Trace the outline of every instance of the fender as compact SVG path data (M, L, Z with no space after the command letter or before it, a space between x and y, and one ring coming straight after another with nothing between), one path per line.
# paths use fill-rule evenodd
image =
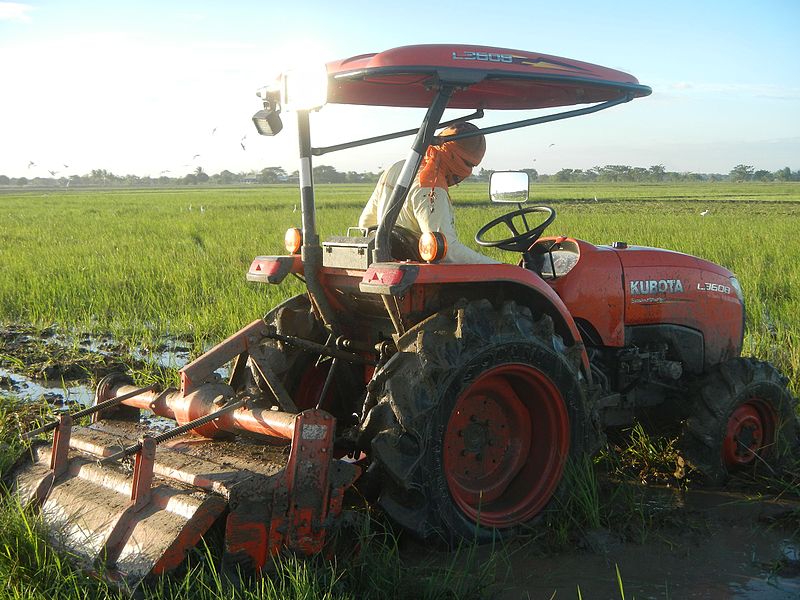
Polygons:
M585 376L591 382L589 362L581 336L569 310L553 289L535 273L511 264L439 264L401 263L374 263L366 271L359 285L360 292L401 296L414 287L444 286L453 290L460 284L467 284L466 288L474 292L479 289L484 297L502 295L521 304L529 306L534 313L547 313L553 318L555 328L567 346L578 345Z

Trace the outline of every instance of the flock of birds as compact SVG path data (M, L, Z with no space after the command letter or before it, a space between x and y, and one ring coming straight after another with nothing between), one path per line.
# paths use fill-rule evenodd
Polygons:
M196 161L203 156L199 153L195 153L192 157L192 162L182 165L184 167L190 167L197 166ZM239 144L243 152L248 150L245 143L248 137L246 133L239 139ZM62 172L61 170L47 169L47 171L51 177L55 178ZM29 169L40 166L33 160L29 160L27 167ZM165 169L159 172L160 176L166 175L172 172L170 169ZM218 128L214 127L211 131L212 136L216 134ZM63 164L63 169L69 169L69 164ZM69 188L69 179L65 185Z
M240 139L239 143L243 151L246 151L245 141L247 138L247 133ZM709 209L705 209L699 213L702 218L709 214ZM55 177L60 171L51 170L47 169L52 177ZM193 155L192 160L195 161L202 156L199 152ZM37 166L35 162L31 160L28 164L28 169ZM165 169L160 172L161 176L171 173L171 170ZM211 132L212 137L216 132L218 127L214 127ZM194 166L191 162L182 166L186 167ZM64 169L68 169L70 165L63 164ZM548 148L555 146L555 143L550 143ZM200 206L200 211L205 212L204 207ZM598 202L596 194L593 201ZM69 181L67 181L66 186L69 187ZM188 211L192 210L191 204Z

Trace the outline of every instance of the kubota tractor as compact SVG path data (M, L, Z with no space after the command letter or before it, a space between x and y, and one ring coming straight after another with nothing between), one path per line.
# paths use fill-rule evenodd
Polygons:
M340 514L346 489L355 483L369 490L393 520L417 535L452 542L510 536L537 517L559 492L568 459L596 450L606 426L632 423L639 412L660 407L682 421L685 456L713 480L722 481L734 469L780 469L797 444L798 421L786 381L771 364L741 356L745 310L739 283L730 271L696 257L618 242L604 247L569 237L540 237L556 215L550 207L523 207L529 192L524 173L494 173L490 187L491 199L517 205L476 232L476 243L518 254L518 264L466 265L441 262L445 241L433 234L420 241L394 225L417 169L438 128L462 120L478 121L486 110L550 108L580 104L589 106L461 133L460 137L494 133L599 111L651 94L631 75L587 63L530 52L465 45L406 46L326 64L315 90L311 71L287 72L260 93L264 107L252 118L261 134L274 135L282 129L281 112L295 111L299 137L302 228L287 233L288 256L257 256L246 279L275 286L291 275L304 281L307 293L288 299L181 370L181 389L136 388L123 376L109 377L99 384L94 405L31 433L55 430L53 442L38 442L12 473L16 491L24 500L37 502L62 543L107 574L133 585L147 575L173 569L214 522L225 522L225 560L262 569L282 547L305 554L319 551ZM315 220L312 157L403 136L414 138L392 198L375 231L355 229L320 243ZM309 113L327 103L427 108L420 128L324 147L311 146ZM176 420L176 428L154 435L138 423L141 409ZM444 109L467 109L475 112L443 122ZM91 426L72 426L75 417L93 415ZM227 381L216 372L230 363Z

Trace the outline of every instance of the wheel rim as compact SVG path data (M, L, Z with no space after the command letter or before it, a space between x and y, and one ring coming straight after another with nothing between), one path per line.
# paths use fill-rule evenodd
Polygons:
M728 420L725 438L723 442L723 461L727 467L732 468L748 465L754 462L758 455L762 455L774 442L774 436L776 424L775 412L769 404L760 398L754 397L737 407L733 412Z
M561 393L549 377L529 365L509 364L490 369L469 385L457 399L444 434L443 466L450 493L457 506L472 521L496 528L510 527L528 521L543 509L552 496L562 476L570 442L569 417Z

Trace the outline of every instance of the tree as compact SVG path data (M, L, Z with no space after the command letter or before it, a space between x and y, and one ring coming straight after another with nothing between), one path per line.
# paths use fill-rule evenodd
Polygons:
M658 164L660 165L652 165L649 169L649 173L651 181L659 182L663 181L665 177L666 170L664 165Z
M110 172L105 169L95 169L90 172L89 179L92 183L98 183L105 184L112 183L118 180L119 178L111 172Z
M754 171L754 167L749 165L739 164L730 171L729 176L732 181L737 181L737 182L750 180L752 178Z
M204 172L201 166L198 166L195 170L194 174L198 183L206 183L209 179L208 174Z
M768 182L773 180L773 174L766 170L761 169L754 172L753 177L754 180L759 181Z
M229 185L235 182L238 177L233 173L228 170L224 170L218 174L218 182L224 185Z
M791 169L787 166L779 170L774 173L774 177L776 180L785 182L787 181L791 181L792 175Z
M569 168L564 168L555 173L553 177L554 180L560 182L568 182L573 181L574 174L574 170Z
M345 174L338 172L334 167L326 165L321 165L313 168L313 177L315 182L320 183L343 183L345 180Z
M9 185L10 181L9 177L5 175L0 175L0 185Z
M259 175L259 183L269 184L282 183L287 180L287 175L285 171L282 167L269 167L262 169Z

